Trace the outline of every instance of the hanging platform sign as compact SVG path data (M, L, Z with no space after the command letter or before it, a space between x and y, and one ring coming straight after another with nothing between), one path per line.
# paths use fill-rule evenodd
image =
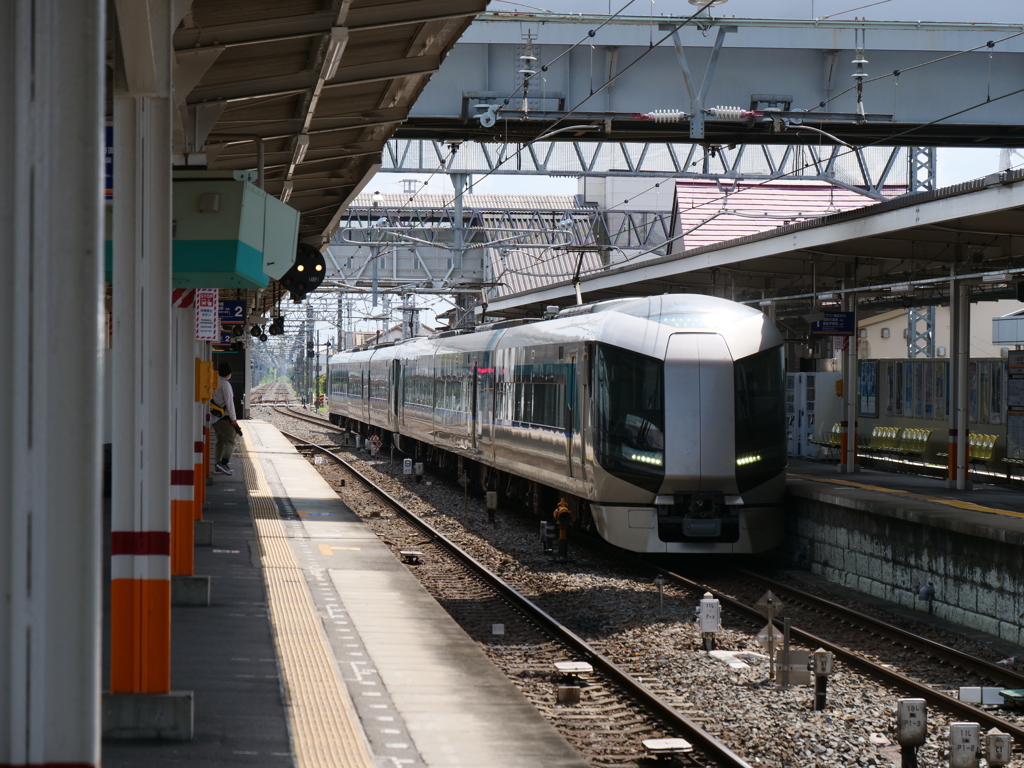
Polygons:
M196 340L205 341L217 341L219 332L218 305L218 288L200 288L195 290L196 323L195 336Z
M245 301L220 301L219 316L222 325L245 324Z
M825 312L823 319L813 323L811 331L812 335L847 336L853 336L855 332L853 312Z

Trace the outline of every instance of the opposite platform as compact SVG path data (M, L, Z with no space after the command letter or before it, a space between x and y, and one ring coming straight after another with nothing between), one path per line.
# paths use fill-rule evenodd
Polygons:
M369 753L374 765L429 766L466 766L496 768L584 768L585 762L507 679L375 535L371 533L279 431L264 421L246 421L243 459L266 579L271 620L277 643L297 765L363 765Z
M946 488L942 479L927 476L868 469L852 474L840 474L835 465L789 457L787 493L791 498L803 498L925 525L948 531L1024 547L1024 492L1007 486L976 483L972 489L959 491Z

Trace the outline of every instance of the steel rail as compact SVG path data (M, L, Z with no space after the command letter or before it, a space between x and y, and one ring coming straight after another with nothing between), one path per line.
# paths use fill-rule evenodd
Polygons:
M848 622L878 633L891 635L894 640L932 653L937 657L943 657L953 664L1002 684L1009 688L1024 688L1024 675L1015 671L920 636L879 619L861 614L854 610L767 577L741 569L737 570L746 577L760 581L778 592L789 592L798 600L809 604L816 610L839 615Z
M830 651L845 663L898 688L908 691L965 722L975 722L987 729L995 727L1012 736L1017 745L1024 744L1024 728L961 701L939 691L926 684L914 680L893 670L871 661L848 649L830 642L803 630L790 626L791 636L814 648L820 648ZM701 594L709 592L720 601L723 607L759 623L766 620L756 608L747 605L716 590L668 570L658 568L659 572L668 580Z
M529 618L586 659L599 671L638 700L646 708L665 721L667 725L677 729L703 753L718 762L719 768L753 768L748 763L696 723L678 711L635 680L630 674L477 561L463 549L417 516L338 455L323 447L299 437L282 431L286 437L323 452L334 459L366 485L374 494L455 556L457 560L494 588L500 595Z

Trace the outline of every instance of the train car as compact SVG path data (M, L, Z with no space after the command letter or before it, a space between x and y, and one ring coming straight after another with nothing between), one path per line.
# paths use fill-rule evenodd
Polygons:
M759 310L714 297L681 294L603 302L562 310L555 318L539 321L508 321L479 326L474 332L445 334L335 355L330 361L332 421L363 433L386 432L399 449L432 460L481 487L520 499L547 518L560 497L568 500L579 525L594 527L608 542L635 552L751 553L769 549L781 542L784 526L781 504L786 470L785 375L781 335Z

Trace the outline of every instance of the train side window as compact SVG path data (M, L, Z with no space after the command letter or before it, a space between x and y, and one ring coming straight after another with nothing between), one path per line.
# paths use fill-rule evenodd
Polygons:
M734 365L736 473L738 489L742 493L770 480L785 470L786 464L785 372L782 347L775 347L736 361Z
M600 465L612 474L649 491L657 491L664 476L664 362L601 343L596 349L595 372L595 454Z

